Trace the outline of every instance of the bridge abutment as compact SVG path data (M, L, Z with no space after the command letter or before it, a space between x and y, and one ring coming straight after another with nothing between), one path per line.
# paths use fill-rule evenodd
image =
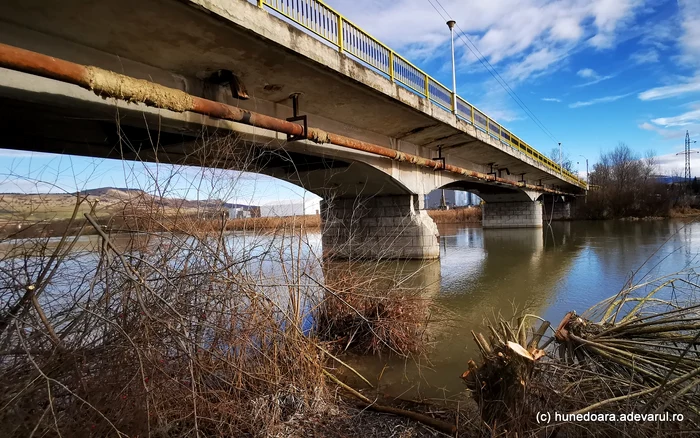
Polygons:
M482 224L483 228L526 228L543 227L542 203L538 201L514 201L512 202L487 202L482 205Z
M437 227L426 211L420 208L421 197L416 195L393 195L391 196L361 197L337 199L328 202L323 201L321 207L322 223L322 239L324 256L345 259L439 259L439 233Z

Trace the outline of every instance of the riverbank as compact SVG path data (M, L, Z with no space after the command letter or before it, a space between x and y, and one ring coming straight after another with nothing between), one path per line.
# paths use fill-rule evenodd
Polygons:
M224 230L229 231L263 231L289 229L298 229L320 230L322 225L320 214L282 217L260 217L225 219L220 215L210 214L203 218L201 214L189 212L180 213L176 211L148 215L142 214L95 215L96 221L111 233L158 232L163 232L180 229L199 229L202 233L222 229L222 221L225 221ZM65 234L74 235L86 224L81 213L75 220L68 217L52 217L47 214L47 218L39 220L6 220L0 230L0 237L17 239L41 237L57 237ZM449 210L427 210L429 214L437 224L481 223L481 207L466 207ZM82 235L96 235L96 231L88 227L82 231Z
M0 430L16 430L15 436L28 436L38 423L38 431L59 430L63 436L108 436L118 430L130 436L165 430L170 437L199 434L241 436L439 436L435 428L463 437L476 436L495 426L481 412L473 393L466 393L459 374L481 364L470 334L493 309L502 315L514 306L558 323L570 308L585 309L593 295L621 283L649 256L628 251L630 247L654 247L668 239L667 223L625 223L621 221L554 224L551 234L534 228L491 233L478 227L444 226L442 264L374 263L330 263L316 259L318 230L309 238L278 239L263 232L246 234L244 245L235 232L227 235L192 221L160 223L177 228L153 236L152 242L129 243L130 235L103 238L102 251L71 253L72 239L48 247L43 239L34 239L2 255L7 270L0 273L0 284L6 285L2 299L12 311L0 315L0 341L6 343L0 382L7 390L0 402L11 407L0 415ZM61 406L62 416L19 417L25 406L42 406L47 400ZM560 344L554 338L545 358L537 360L538 374L546 373L547 367L571 366L558 361ZM591 254L578 265L590 268L568 284L559 274L576 271L575 259ZM681 251L658 254L658 258L674 266L685 260ZM375 369L356 365L355 360L392 359ZM29 371L38 368L51 371L50 394L46 382ZM36 279L29 289L13 287L18 279L24 284L28 269ZM588 261L601 258L618 262L606 264L604 275ZM560 281L575 297L550 294ZM542 302L562 302L547 316ZM529 336L538 325L532 317L525 332ZM604 401L602 390L601 397L584 396L586 402ZM521 325L504 316L513 332ZM38 311L29 292L37 290ZM92 407L85 410L80 399L89 400ZM451 311L447 315L436 311L438 305ZM605 246L625 252L606 253ZM620 277L613 277L612 266L617 266ZM81 357L78 367L72 366L74 357ZM419 385L417 394L405 393ZM11 330L15 320L21 330ZM64 353L54 354L58 344ZM543 342L553 337L550 329ZM697 241L684 233L687 242ZM432 329L422 326L429 319Z

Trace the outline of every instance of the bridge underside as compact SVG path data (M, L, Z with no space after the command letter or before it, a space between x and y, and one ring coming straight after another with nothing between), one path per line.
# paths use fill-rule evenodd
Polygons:
M7 0L0 3L0 42L86 65L93 65L278 118L291 117L288 94L301 91L301 113L308 115L310 126L422 157L433 157L441 146L449 163L483 173L494 171L506 179L579 190L489 136L453 116L313 38L241 0L213 1L193 9L194 0L106 0L99 2L84 0L65 0L58 9L41 0ZM537 215L521 205L539 205L537 194L503 184L433 170L363 152L302 141L287 144L285 135L192 113L178 113L99 97L74 85L0 68L0 118L7 127L0 141L3 148L242 170L268 174L291 182L324 197L324 246L327 253L339 256L371 258L435 258L438 253L435 225L422 209L422 195L438 187L455 184L478 194L488 203L484 210L484 226L537 226ZM230 70L240 78L251 98L245 101L231 97L232 89L204 80L219 69ZM524 216L501 224L496 215L519 216ZM264 26L262 30L247 28L236 19ZM498 212L491 221L488 211Z
M372 165L369 157L337 159L337 151L322 153L301 142L290 145L258 130L252 133L246 126L187 113L181 114L113 101L109 102L78 89L74 93L42 92L42 78L31 78L34 90L15 86L23 74L5 70L7 83L0 82L0 118L12 128L0 140L0 147L4 148L109 158L244 170L263 173L293 182L327 199L322 209L324 222L323 236L324 252L330 256L356 258L438 258L439 252L436 226L422 209L421 197L390 174ZM543 219L526 206L540 205L534 200L538 193L475 181L463 180L449 183L444 187L473 191L485 200L484 227L540 227ZM440 172L429 171L431 179L440 178Z
M44 0L6 0L0 3L0 42L24 48L71 61L100 67L139 78L144 78L200 96L227 102L239 107L282 118L291 117L289 94L301 93L301 113L308 115L311 126L425 157L435 156L440 146L449 163L484 173L497 169L512 181L524 177L526 181L569 191L581 190L520 152L455 117L451 113L397 84L345 54L244 0L63 0L59 9ZM245 100L234 98L229 87L210 85L201 80L222 69L234 73L251 99Z

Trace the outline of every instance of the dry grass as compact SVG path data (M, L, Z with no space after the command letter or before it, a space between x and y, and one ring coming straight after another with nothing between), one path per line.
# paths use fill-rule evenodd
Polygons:
M236 219L232 219L227 222L226 228L229 230L264 230L288 228L294 229L298 228L313 229L320 229L321 225L321 220L320 215L306 215L304 216L272 217L263 217Z
M449 210L428 210L428 213L435 223L480 223L482 219L482 212L481 207L475 207L471 207L457 208Z
M546 322L526 340L526 327L522 319L515 321L497 321L489 326L491 337L473 334L481 353L481 364L471 362L463 377L474 398L480 404L482 420L494 435L530 437L548 436L569 437L593 436L651 437L677 435L693 436L700 427L700 354L697 349L700 344L700 317L698 299L700 287L698 274L692 270L654 279L644 279L641 283L627 286L618 294L596 305L580 316L573 312L568 312L555 330ZM642 421L616 421L609 418L600 421L588 422L570 417L542 422L538 412L581 415L637 413L651 416ZM665 413L682 416L682 420L672 418L661 420ZM544 336L548 330L555 333L553 337Z
M341 281L328 275L315 238L307 240L304 229L319 227L320 217L258 219L228 222L210 200L235 198L236 179L241 175L217 169L186 169L153 164L138 172L142 186L113 202L92 195L54 196L37 206L21 194L2 198L0 225L10 236L0 236L0 418L0 435L11 437L42 436L147 436L151 437L276 436L343 435L335 425L355 422L342 414L350 411L338 392L344 385L333 376L343 364L328 351L339 351L336 334L353 344L353 337L361 334L363 350L384 351L383 344L400 354L409 355L423 347L426 307L402 301L401 281L379 272L380 264L366 264ZM259 151L231 136L197 140L187 162L250 171ZM182 192L184 185L204 200L202 204L172 203L173 191ZM30 235L16 235L16 224L39 231ZM225 230L238 227L255 232L231 236ZM398 429L385 427L392 422L383 419L381 429L390 437ZM347 316L362 307L364 314L351 321ZM120 132L120 146L127 150L131 145ZM369 293L389 289L390 296ZM95 232L98 239L80 239Z
M290 229L286 220L240 247L225 237L225 222L187 214L167 215L159 207L150 212L145 205L132 209L123 226L141 233L123 234L117 246L107 232L113 224L100 224L89 214L78 220L87 200L78 201L59 241L43 237L7 242L3 248L0 275L0 386L0 428L4 436L170 436L301 436L323 424L345 421L340 414L347 409L332 389L336 384L327 379L335 364L325 351L338 350L339 343L323 341L341 332L345 342L371 352L390 350L407 356L422 349L427 308L397 292L386 296L356 295L358 291L386 290L388 280L400 289L396 280L375 274L378 265L366 265L360 277L323 275L336 280L326 283L312 267L320 265L298 231ZM75 251L77 241L89 231L100 234L99 251ZM363 316L347 319L360 307Z
M393 275L381 274L373 266L357 263L336 263L326 267L324 288L326 297L315 313L318 337L330 343L336 351L352 351L363 354L391 353L406 357L411 356L421 356L427 353L429 345L427 325L432 313L437 309L429 297L425 297L422 290L403 286L404 279Z
M285 273L276 288L277 298L273 300L254 270L241 269L242 262L260 257L273 258L275 253L258 248L231 248L218 232L207 232L198 227L186 232L184 221L168 233L150 234L150 241L113 246L108 235L101 232L103 252L86 254L71 251L75 242L92 223L82 225L74 237L64 236L58 245L50 247L43 237L8 250L1 262L0 291L4 305L0 320L1 367L0 428L5 436L53 435L74 436L242 436L277 435L300 420L323 416L334 399L327 391L323 357L314 338L303 334L305 300L312 297L295 273Z
M685 206L687 207L676 207L671 209L669 213L669 217L674 218L683 218L696 217L700 216L700 209L695 208Z

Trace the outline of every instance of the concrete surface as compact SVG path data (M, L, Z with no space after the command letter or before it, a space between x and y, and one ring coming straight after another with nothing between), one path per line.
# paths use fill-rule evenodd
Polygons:
M415 195L400 195L398 196L360 197L352 199L339 199L322 202L321 213L323 222L322 237L324 256L347 259L370 259L374 260L391 259L439 259L439 233L437 227L425 210L420 210L419 197Z
M539 201L523 201L521 202L501 202L485 203L482 207L482 228L520 228L543 227L542 212L542 203Z

